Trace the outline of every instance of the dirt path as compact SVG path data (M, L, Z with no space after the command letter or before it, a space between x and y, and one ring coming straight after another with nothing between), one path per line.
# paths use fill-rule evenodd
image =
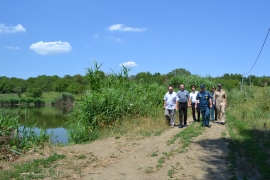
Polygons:
M66 154L69 160L62 161L62 169L59 169L59 172L63 171L67 174L72 174L72 176L65 176L69 179L118 179L135 179L178 179L230 179L231 174L227 169L226 155L228 151L226 138L224 136L226 132L226 126L213 124L211 128L206 128L203 134L194 139L184 152L178 140L172 145L167 145L167 141L173 138L174 135L186 129L173 128L159 136L154 136L139 140L131 140L122 138L118 139L112 138L97 141L90 144L72 146L55 149L58 153ZM74 166L78 166L78 171L74 170ZM187 122L191 121L190 117Z

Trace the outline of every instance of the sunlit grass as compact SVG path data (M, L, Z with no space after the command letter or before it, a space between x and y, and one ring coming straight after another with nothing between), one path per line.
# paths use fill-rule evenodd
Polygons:
M231 91L229 96L229 107L227 115L228 129L230 135L233 141L230 144L231 154L230 152L231 165L233 170L236 166L235 157L239 156L247 160L250 164L252 168L258 168L260 175L262 179L270 179L270 167L268 162L270 159L270 155L269 151L270 145L270 133L269 129L270 121L270 88L265 87L265 88L250 87L246 88L245 87L243 92L236 90ZM245 173L250 174L248 168Z

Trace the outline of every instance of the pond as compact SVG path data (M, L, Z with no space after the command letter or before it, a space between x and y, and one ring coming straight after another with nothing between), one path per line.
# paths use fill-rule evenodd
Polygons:
M67 121L67 117L69 112L67 108L61 108L49 106L39 107L22 107L15 106L11 107L4 107L3 110L6 113L16 113L20 116L19 120L21 125L29 125L34 122L36 129L35 129L37 133L39 132L40 128L44 128L46 129L48 133L53 133L52 140L53 143L57 143L57 142L65 144L69 143L68 142L68 136L65 124Z

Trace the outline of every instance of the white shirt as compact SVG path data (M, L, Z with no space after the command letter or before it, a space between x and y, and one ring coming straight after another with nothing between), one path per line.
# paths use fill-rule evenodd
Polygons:
M190 99L192 103L196 103L196 97L198 93L198 91L192 92L194 91L190 92ZM198 102L199 104L199 99Z
M176 92L172 92L171 94L168 92L167 92L164 97L164 101L166 101L166 109L171 109L169 110L174 109L175 109L176 105L176 102L179 101L179 98Z

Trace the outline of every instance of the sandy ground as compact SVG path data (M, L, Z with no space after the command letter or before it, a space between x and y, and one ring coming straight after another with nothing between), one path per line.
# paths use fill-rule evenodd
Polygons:
M69 160L63 160L58 168L59 173L66 174L62 179L83 179L87 180L96 179L136 180L147 179L181 179L179 180L192 179L204 180L209 179L230 179L232 176L231 172L227 170L226 156L229 151L227 147L229 143L224 135L226 132L226 126L213 124L211 128L206 128L204 133L194 138L189 146L184 151L178 139L174 144L167 145L167 141L173 138L174 135L186 129L173 128L158 136L147 137L139 140L120 138L118 139L112 138L96 141L90 144L79 145L57 148L53 150L60 154L66 154ZM162 167L157 167L161 157L165 157ZM79 160L79 155L84 155L85 157ZM78 171L74 170L74 166L78 166ZM187 120L190 122L191 118Z

